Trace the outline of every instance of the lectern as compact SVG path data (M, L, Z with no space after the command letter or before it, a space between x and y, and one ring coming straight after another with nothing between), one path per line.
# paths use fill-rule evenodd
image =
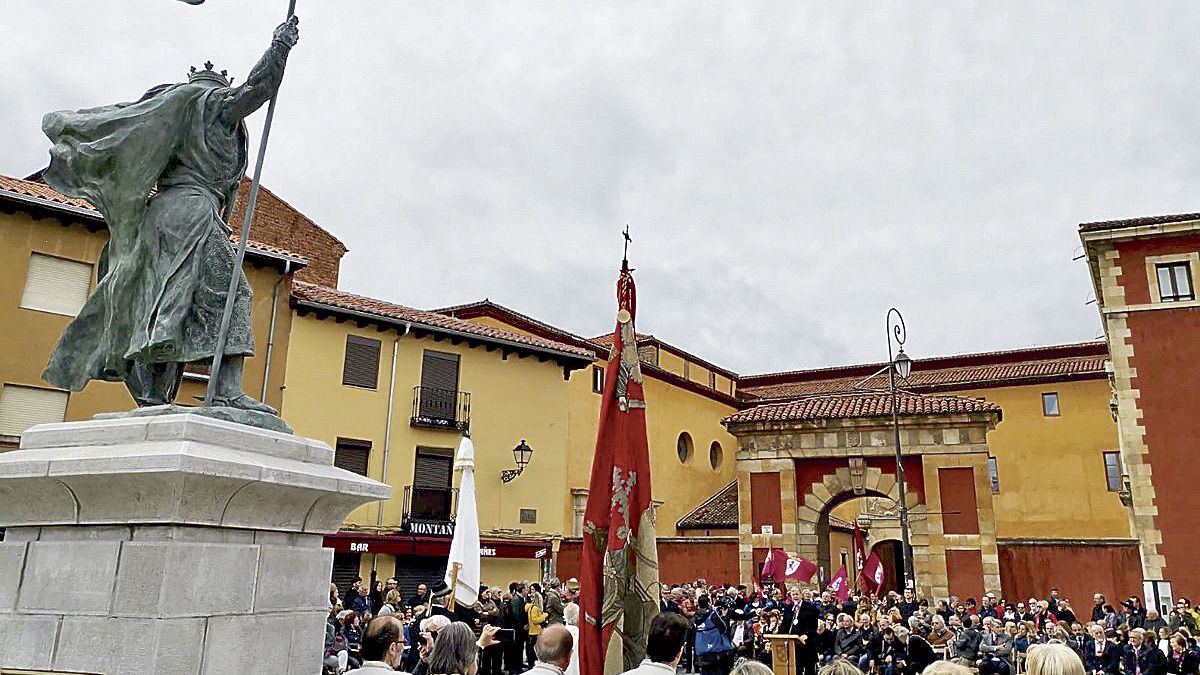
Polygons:
M799 641L799 636L788 634L768 634L763 637L769 642L772 656L772 668L774 675L796 675L797 671L796 658L796 647Z

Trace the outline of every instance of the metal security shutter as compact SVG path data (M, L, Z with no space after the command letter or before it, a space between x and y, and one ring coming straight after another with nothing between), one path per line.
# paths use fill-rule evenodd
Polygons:
M21 434L29 428L37 424L64 421L68 397L68 392L9 384L5 384L0 392L0 435L16 436Z
M414 596L418 585L424 583L431 588L437 580L444 579L447 559L443 556L432 557L424 556L400 555L396 557L395 575L402 597L406 600Z
M453 450L447 449L418 447L416 456L413 485L417 487L436 488L449 488L452 484L452 478Z
M377 387L381 342L377 340L348 334L346 344L342 384L373 389Z
M87 298L92 276L92 265L33 252L30 258L25 287L20 307L69 316L77 316Z
M424 350L421 379L422 393L420 404L420 415L424 417L455 420L459 368L459 355Z
M369 455L371 447L371 441L338 438L335 450L335 467L365 476L367 475Z
M331 581L337 586L340 595L345 603L346 593L355 577L359 576L361 557L361 553L334 553Z

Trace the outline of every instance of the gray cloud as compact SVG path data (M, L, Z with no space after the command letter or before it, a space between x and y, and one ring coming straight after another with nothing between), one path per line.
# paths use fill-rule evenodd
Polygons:
M263 179L268 185L348 243L342 287L412 305L430 307L488 297L585 335L611 330L621 227L631 223L640 295L639 328L743 373L879 359L886 355L883 315L892 304L905 311L913 357L1091 339L1100 333L1085 263L1072 261L1081 220L1194 210L1200 163L1192 103L1200 46L1189 34L1200 13L1195 3L606 3L359 3L300 0L302 40L289 65ZM208 58L242 76L264 46L286 3L210 0L199 8L165 1L79 2L19 3L7 8L0 34L6 65L0 171L18 175L40 167L47 147L37 126L44 111L126 100Z

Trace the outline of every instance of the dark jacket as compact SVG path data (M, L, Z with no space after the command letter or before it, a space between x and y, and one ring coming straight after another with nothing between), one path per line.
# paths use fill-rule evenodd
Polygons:
M1124 674L1129 675L1164 675L1167 671L1167 658L1161 650L1147 641L1139 648L1135 649L1132 644L1126 646L1124 656Z
M1179 675L1197 675L1200 671L1200 654L1196 649L1192 648L1184 652L1178 660L1174 654L1167 657L1167 672Z
M958 632L952 644L952 658L961 658L973 661L979 660L979 648L982 636L978 630L965 627Z
M549 590L545 593L544 608L547 619L545 625L561 625L565 624L564 611L564 605L557 591L553 590Z
M900 611L903 618L906 620L918 611L919 607L919 603L915 600L911 602L907 602L902 600L895 605Z
M1004 661L1013 662L1013 646L1014 638L1005 633L997 634L993 632L988 632L981 636L979 647L980 656L983 657L993 656Z
M820 611L817 605L809 601L803 601L793 609L791 625L785 627L787 633L798 635L809 635L811 640L816 633L817 625L820 615Z
M878 651L873 653L873 658L878 668L882 669L883 665L888 662L888 657L891 657L891 663L898 666L907 663L907 644L894 635L889 639L881 639L878 644Z
M856 628L853 627L848 630L838 628L834 635L833 646L832 653L836 656L844 656L851 659L857 659L863 652L863 646L861 643L861 632Z
M1102 644L1102 653L1097 653L1097 647L1094 639L1089 638L1083 645L1082 656L1086 671L1090 673L1102 672L1111 675L1118 675L1124 651L1119 645L1107 640Z
M918 635L911 635L906 648L907 660L905 671L908 675L919 675L927 666L940 659L928 641Z

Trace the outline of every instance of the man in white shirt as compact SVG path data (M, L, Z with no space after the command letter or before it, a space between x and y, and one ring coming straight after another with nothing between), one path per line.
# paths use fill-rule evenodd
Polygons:
M394 667L401 663L405 645L402 623L391 614L374 618L367 625L361 644L361 655L364 660L360 668L350 671L345 675L381 675L385 673L395 674Z
M679 614L670 612L658 614L652 621L649 631L646 654L647 658L637 667L622 675L674 675L681 659L689 628L688 621Z
M532 668L526 671L526 675L563 675L570 662L574 647L574 638L567 628L561 624L555 624L545 628L538 637L534 648L534 652L537 660Z

